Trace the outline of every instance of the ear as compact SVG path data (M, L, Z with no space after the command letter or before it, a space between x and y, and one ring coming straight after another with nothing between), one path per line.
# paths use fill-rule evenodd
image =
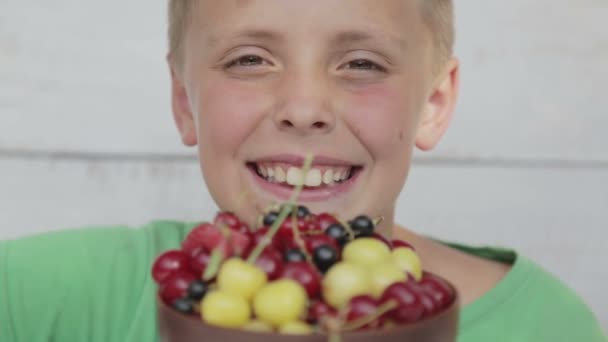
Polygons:
M424 107L422 115L417 130L415 142L417 147L423 151L427 151L433 149L437 145L449 126L452 118L459 91L459 61L453 57L444 67L443 71L439 75L434 84L427 102Z
M170 68L172 88L172 108L174 120L184 145L189 146L195 146L197 143L197 136L196 127L186 89L180 72L177 66L172 60L170 56L168 56L167 61Z

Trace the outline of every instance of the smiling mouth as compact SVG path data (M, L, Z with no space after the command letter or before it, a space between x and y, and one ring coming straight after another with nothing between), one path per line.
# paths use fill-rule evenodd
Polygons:
M293 164L277 162L248 162L247 166L256 176L269 183L291 188L298 186L303 185L305 190L310 190L328 188L344 185L354 178L363 168L362 166L350 165L312 165L308 171L302 170L302 168Z

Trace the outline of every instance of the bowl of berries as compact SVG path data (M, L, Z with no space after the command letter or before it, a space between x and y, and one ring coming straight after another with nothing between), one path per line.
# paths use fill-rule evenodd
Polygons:
M180 249L166 251L157 257L152 267L152 276L158 285L157 314L159 333L163 342L234 341L268 342L375 341L452 342L456 340L459 314L458 293L448 281L424 270L414 247L404 241L387 239L374 231L377 222L364 215L345 221L329 213L314 214L302 205L285 204L266 213L254 229L230 212L220 212L212 222L199 224L185 238Z

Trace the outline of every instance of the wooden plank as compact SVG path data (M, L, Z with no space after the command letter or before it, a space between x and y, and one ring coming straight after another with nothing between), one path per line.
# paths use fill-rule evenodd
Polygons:
M188 153L180 145L170 114L167 70L164 64L165 44L165 2L107 0L94 3L57 0L50 5L40 1L4 0L0 5L0 149L28 149L54 151L85 151L119 153ZM608 126L607 101L604 92L608 71L608 33L605 26L608 9L604 2L591 0L515 0L511 1L457 1L458 52L463 64L463 82L462 97L453 125L444 142L432 156L507 158L608 159L608 139L602 128Z
M398 205L397 221L422 233L448 240L484 245L498 245L511 247L532 258L564 280L588 301L608 329L608 299L605 294L608 272L597 260L604 254L608 232L608 172L602 170L567 168L563 169L539 168L529 169L455 166L418 166L413 169L405 191ZM215 206L205 189L197 164L190 162L101 161L0 159L0 240L52 230L102 224L127 224L138 226L154 219L202 220L214 214Z

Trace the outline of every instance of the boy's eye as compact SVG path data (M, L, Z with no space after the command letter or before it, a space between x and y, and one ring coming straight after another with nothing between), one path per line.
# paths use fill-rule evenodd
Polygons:
M252 66L261 65L265 63L265 60L261 57L254 55L247 55L238 58L227 63L226 68L234 67L235 66L248 67Z
M373 62L366 59L356 59L345 64L346 69L365 70L369 70L383 72L387 70L383 67Z

